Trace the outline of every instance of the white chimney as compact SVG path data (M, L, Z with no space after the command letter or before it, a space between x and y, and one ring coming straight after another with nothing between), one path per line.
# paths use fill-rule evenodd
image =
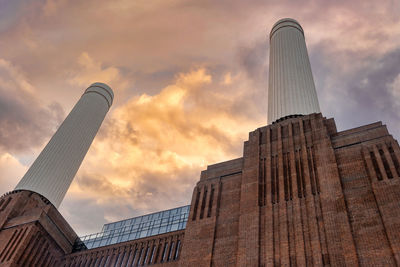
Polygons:
M45 147L16 187L15 190L28 190L38 193L48 199L57 209L61 203L93 140L105 116L112 104L114 95L110 87L102 83L93 83L85 92L56 132Z
M305 41L303 29L297 21L287 18L277 21L270 32L270 51L268 101L268 125L278 120L291 115L305 115L313 113L320 113L319 105Z

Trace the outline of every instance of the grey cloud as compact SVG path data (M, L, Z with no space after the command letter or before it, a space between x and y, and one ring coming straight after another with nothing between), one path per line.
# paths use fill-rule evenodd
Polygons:
M238 59L241 65L246 72L248 76L258 84L264 85L267 84L268 78L268 64L267 60L269 51L269 47L267 37L264 38L256 42L252 43L252 46L248 47L242 47L238 49Z
M40 102L36 100L35 95L29 91L27 83L20 75L16 74L10 65L3 63L0 67L0 148L9 152L19 152L42 145L55 129L55 128L61 121L64 116L63 108L57 103L53 103L48 106L41 106Z
M327 48L322 44L313 48L311 55L311 59L314 75L316 81L322 112L327 116L334 117L338 126L339 130L347 129L377 121L381 121L388 124L389 129L396 137L400 137L400 129L396 126L400 125L400 110L396 103L398 100L393 97L390 87L394 80L400 73L400 49L393 50L379 57L361 57L355 53L353 54L346 51L326 54ZM336 57L342 57L344 53L349 53L345 56L350 60L342 63L347 65L347 71L343 71L339 62L334 61L329 59Z
M400 137L400 130L396 126L400 125L400 108L396 104L396 100L391 93L391 89L389 87L400 73L400 48L389 52L381 58L369 61L365 68L361 70L349 79L349 94L351 98L356 100L356 104L353 108L358 111L353 113L357 114L353 120L358 121L373 120L383 120L383 122L390 122L389 127L397 137Z
M268 62L269 46L268 36L264 36L246 47L244 46L237 48L237 59L239 64L239 68L245 72L250 82L246 91L248 94L248 100L244 99L238 103L234 103L235 109L239 109L243 110L244 105L248 109L257 108L256 112L259 114L263 114L266 123L267 105L267 95L269 66ZM254 118L254 113L252 114L247 114Z
M60 212L65 216L68 217L68 222L78 234L80 236L96 233L101 231L101 225L111 222L105 218L118 218L123 219L133 217L133 214L139 214L130 205L121 201L111 201L104 203L99 203L94 200L96 199L90 199L75 197L66 196L60 208Z

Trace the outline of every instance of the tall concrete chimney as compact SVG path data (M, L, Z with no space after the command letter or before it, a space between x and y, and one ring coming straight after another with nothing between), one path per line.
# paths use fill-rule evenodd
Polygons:
M61 203L93 140L105 116L112 104L114 95L112 89L104 83L94 83L87 89L64 121L18 184L14 190L27 190L35 192L47 198L57 209Z
M269 85L268 94L268 125L282 118L292 115L303 115L320 112L318 100L304 37L304 31L298 22L289 18L284 18L275 23L270 33Z

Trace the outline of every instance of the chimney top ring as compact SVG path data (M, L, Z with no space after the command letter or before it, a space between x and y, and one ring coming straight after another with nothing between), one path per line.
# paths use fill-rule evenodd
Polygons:
M283 18L276 22L272 28L270 34L270 39L272 38L273 34L279 30L280 29L286 27L290 27L298 29L302 34L304 37L304 33L303 29L300 24L296 20L289 18Z
M100 94L106 98L109 107L112 105L114 96L113 90L106 84L104 83L97 82L92 84L86 89L84 94L90 92L95 92Z

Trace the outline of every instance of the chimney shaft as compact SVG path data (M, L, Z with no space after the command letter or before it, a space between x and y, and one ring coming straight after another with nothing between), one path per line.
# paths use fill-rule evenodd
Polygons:
M101 124L113 101L113 92L110 87L102 83L93 83L85 92L56 132L45 147L16 187L15 190L29 190L40 194L48 199L54 206L58 208L68 189Z
M284 117L292 115L303 115L320 112L319 105L314 83L310 64L304 37L304 31L298 22L292 19L286 18L278 21L273 27L270 34L269 80L268 99L268 125Z

